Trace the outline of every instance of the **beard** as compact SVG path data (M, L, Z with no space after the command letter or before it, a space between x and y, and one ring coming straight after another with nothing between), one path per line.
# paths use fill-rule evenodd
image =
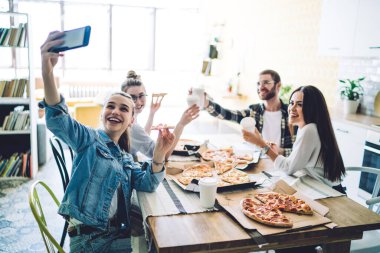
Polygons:
M274 97L276 96L276 84L274 84L273 88L268 91L265 95L260 95L260 91L261 90L257 89L257 92L261 100L269 100Z

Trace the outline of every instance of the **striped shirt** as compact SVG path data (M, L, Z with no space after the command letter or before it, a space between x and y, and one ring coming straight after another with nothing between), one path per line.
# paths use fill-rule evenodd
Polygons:
M253 117L256 122L256 127L260 133L262 132L264 119L263 116L265 111L265 107L263 103L255 104L250 105L247 109L241 110L232 110L226 109L222 107L218 104L213 101L209 100L209 106L205 109L213 116L222 119L232 121L239 123L245 117ZM281 119L281 143L280 147L284 149L284 156L289 156L292 150L292 146L295 139L291 135L289 130L288 121L288 105L283 103L280 99L281 104L281 108L280 108L282 116Z

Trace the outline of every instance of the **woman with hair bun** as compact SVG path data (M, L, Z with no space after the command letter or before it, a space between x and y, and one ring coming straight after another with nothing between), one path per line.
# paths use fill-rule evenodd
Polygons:
M151 159L155 145L155 141L150 138L150 132L153 122L155 114L160 107L163 96L155 101L152 96L150 111L148 119L144 129L139 123L135 122L132 126L131 130L132 144L131 152L134 156L138 152L140 152ZM142 81L140 76L134 70L130 70L125 81L121 84L121 90L129 94L132 98L135 104L135 108L136 118L142 112L146 105L146 98L147 96L145 86ZM166 155L166 159L170 156L176 145L186 125L199 116L200 108L196 105L192 105L184 111L173 132L175 136L175 140L173 145Z

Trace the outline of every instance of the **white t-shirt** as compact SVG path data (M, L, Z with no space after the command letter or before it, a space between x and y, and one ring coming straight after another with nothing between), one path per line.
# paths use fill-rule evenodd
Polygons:
M271 111L265 111L263 115L263 124L262 135L264 139L264 140L275 143L278 147L280 147L281 141L281 121L282 115L281 111L269 112Z
M298 130L296 140L294 143L292 152L287 158L281 155L277 156L274 162L274 167L283 171L287 174L291 175L298 171L302 170L308 175L325 184L329 186L335 186L340 184L340 181L333 182L325 178L324 177L324 168L322 163L320 162L317 163L321 147L321 143L316 124L314 123L310 123L299 129Z

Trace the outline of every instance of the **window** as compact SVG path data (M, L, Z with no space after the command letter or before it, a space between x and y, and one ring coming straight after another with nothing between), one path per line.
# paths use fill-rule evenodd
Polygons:
M92 27L89 46L78 50L65 51L66 56L60 61L57 69L61 69L63 76L72 79L84 78L88 80L109 76L112 72L121 73L125 76L128 70L133 69L139 72L144 71L193 71L200 72L204 42L201 38L200 14L196 8L198 4L190 3L191 7L173 4L168 6L149 6L150 2L142 1L143 6L133 6L106 4L100 2L84 3L77 3L73 1L48 1L20 0L15 3L15 11L30 13L31 35L31 42L35 68L40 70L40 47L50 31L59 30L68 30L87 25ZM35 70L36 76L41 72Z
M149 70L153 69L154 41L154 8L139 8L115 6L112 10L112 69L142 69Z
M157 10L156 41L156 47L155 64L156 70L200 71L201 69L201 63L203 59L202 50L201 30L199 14L197 11L191 10L172 10L160 9Z
M109 5L92 5L70 4L65 4L64 11L64 30L68 30L89 25L92 27L90 41L88 46L80 49L80 52L73 50L68 51L64 54L70 55L70 57L65 58L65 69L75 69L79 68L88 69L110 69L109 58L109 37L110 39L109 30L110 26L109 17Z
M27 13L29 14L29 24L30 44L32 52L33 58L33 66L40 68L41 64L40 47L48 36L49 32L57 30L61 30L60 17L60 7L59 3L52 3L32 2L28 1L28 2L23 1L18 3L18 12ZM26 59L26 57L20 57Z

